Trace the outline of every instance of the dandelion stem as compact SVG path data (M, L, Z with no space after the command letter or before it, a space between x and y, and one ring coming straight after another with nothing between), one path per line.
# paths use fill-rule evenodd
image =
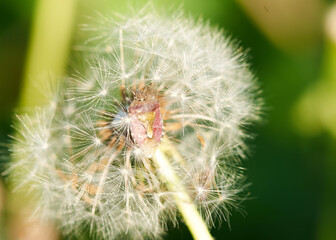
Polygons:
M154 160L161 170L160 171L162 177L167 183L168 188L175 193L174 196L177 205L180 212L194 239L199 240L211 240L213 239L205 223L200 215L197 210L190 197L186 192L180 180L174 171L168 159L163 152L160 146L156 151L154 156Z

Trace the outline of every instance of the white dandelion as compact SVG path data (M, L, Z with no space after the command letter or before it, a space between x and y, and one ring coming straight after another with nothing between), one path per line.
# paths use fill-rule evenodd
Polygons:
M250 135L246 132L248 126L258 119L261 105L253 76L249 70L241 50L219 31L200 21L196 22L179 13L169 17L143 10L130 17L103 17L98 24L84 26L84 30L91 36L79 47L84 64L84 71L78 71L66 80L55 92L57 102L54 108L46 107L31 114L18 117L17 131L11 149L14 162L11 169L21 187L29 185L38 196L36 205L38 214L57 223L66 234L79 235L88 230L96 239L111 239L119 237L129 237L135 239L156 238L166 231L168 221L176 224L179 211L196 239L212 239L206 228L215 226L215 219L228 221L231 209L237 207L243 187L244 172L240 166L240 160L245 157L247 148L243 141Z

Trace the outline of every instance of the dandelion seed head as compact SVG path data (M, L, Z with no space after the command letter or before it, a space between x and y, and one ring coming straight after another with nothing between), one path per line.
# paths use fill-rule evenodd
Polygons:
M72 74L56 92L48 106L31 114L18 117L18 136L14 139L11 151L16 163L11 167L18 180L38 192L37 204L41 216L58 224L65 234L81 235L81 228L85 225L96 239L106 239L127 237L136 239L157 238L166 230L168 222L177 223L175 193L170 191L162 176L169 174L166 170L157 166L153 159L156 149L160 147L165 150L177 177L182 179L183 186L209 226L214 226L215 219L228 221L231 209L238 207L244 187L244 172L239 163L246 155L247 147L244 141L249 136L245 129L259 118L261 103L258 97L254 78L244 60L244 53L221 32L200 21L196 22L178 13L168 16L146 9L130 16L112 17L104 16L94 25L85 25L84 30L90 37L79 48L84 59L81 69ZM21 169L29 169L29 175L24 173ZM180 199L187 197L181 193Z

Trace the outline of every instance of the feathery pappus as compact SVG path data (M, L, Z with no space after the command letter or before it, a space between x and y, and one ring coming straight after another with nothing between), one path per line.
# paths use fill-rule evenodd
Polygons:
M237 45L223 36L223 32L213 28L204 22L191 20L178 13L168 17L153 11L143 10L131 16L100 16L98 23L83 26L84 33L90 37L77 48L83 61L81 68L65 79L63 83L54 88L49 104L27 114L18 116L17 129L11 148L13 162L9 172L16 180L19 189L30 188L36 195L37 213L49 220L55 221L66 234L78 236L88 229L96 239L109 239L122 236L135 239L156 238L165 232L168 222L177 223L177 209L174 193L161 176L162 170L152 158L159 146L167 156L184 189L210 227L214 226L216 219L227 221L231 210L237 207L244 189L244 171L241 167L240 159L244 158L247 148L243 141L250 136L246 131L248 126L259 118L261 103L254 77L245 61L245 55Z

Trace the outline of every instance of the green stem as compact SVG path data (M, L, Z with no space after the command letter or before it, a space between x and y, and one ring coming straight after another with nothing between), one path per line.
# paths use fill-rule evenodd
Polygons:
M43 87L50 85L51 78L41 78L49 74L55 76L62 76L65 66L70 43L75 16L76 0L37 0L36 3L33 22L32 23L30 39L27 53L26 62L23 79L23 84L19 103L21 107L30 107L44 104L48 102ZM28 222L28 217L31 205L33 201L24 194L18 192L8 196L8 208L12 218L16 217L15 221L19 220L20 224L24 227L29 227ZM33 222L39 229L43 236L43 231L50 231L43 225L38 222ZM50 233L50 237L54 237L54 233ZM13 181L13 174L10 181ZM18 159L12 159L14 162Z
M41 88L45 83L43 82L48 80L40 76L45 73L57 76L62 76L64 69L71 38L77 0L38 0L36 6L32 29L30 42L28 50L23 85L20 102L21 106L31 106L43 104L46 100Z
M208 230L207 226L198 212L190 197L185 190L185 189L177 175L175 173L168 159L160 148L158 148L155 153L154 159L157 164L161 170L162 179L167 182L167 185L170 191L175 192L174 197L178 208L183 218L191 233L196 240L211 240L213 239L211 235Z

